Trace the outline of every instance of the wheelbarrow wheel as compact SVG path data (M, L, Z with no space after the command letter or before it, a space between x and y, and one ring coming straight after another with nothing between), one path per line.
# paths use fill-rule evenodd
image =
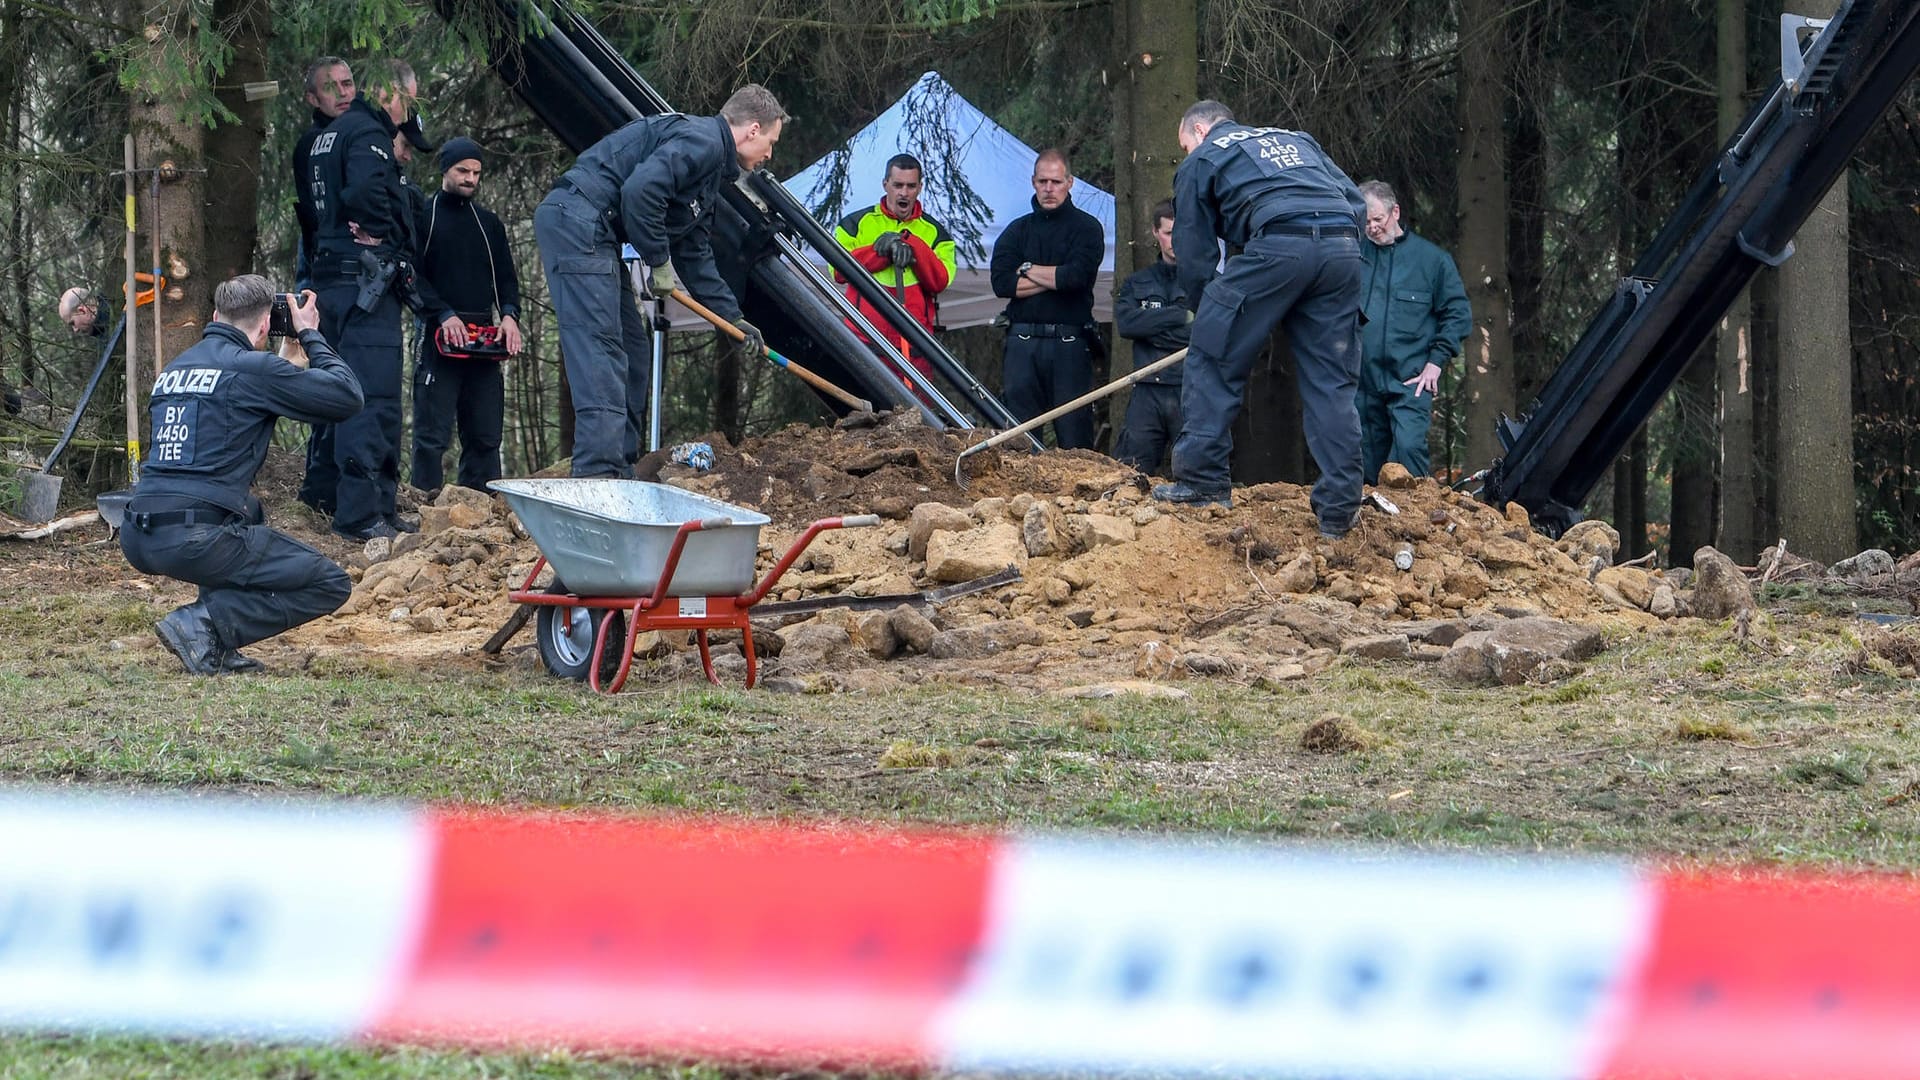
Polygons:
M536 640L539 653L547 669L557 677L581 681L588 678L596 637L603 622L610 619L607 647L602 657L600 677L604 685L618 673L625 643L625 613L621 611L581 607L543 606L538 607L536 619ZM551 593L564 593L569 590L557 579L547 590Z

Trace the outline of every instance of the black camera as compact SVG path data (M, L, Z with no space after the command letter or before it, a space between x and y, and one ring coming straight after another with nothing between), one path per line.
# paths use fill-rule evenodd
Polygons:
M271 305L268 332L271 337L295 337L296 333L292 320L291 312L294 299L291 294L279 293L274 295Z

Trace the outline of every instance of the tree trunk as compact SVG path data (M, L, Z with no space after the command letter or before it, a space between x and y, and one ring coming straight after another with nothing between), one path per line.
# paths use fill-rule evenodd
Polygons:
M1669 520L1670 524L1668 562L1674 566L1692 566L1692 553L1713 541L1715 496L1714 469L1716 450L1713 428L1716 374L1712 349L1699 349L1683 372L1669 405L1678 413L1673 435Z
M1844 173L1795 238L1795 254L1779 269L1778 437L1780 530L1794 552L1828 564L1856 553L1855 486L1852 439L1851 353L1849 321L1846 177Z
M1505 74L1501 3L1496 0L1462 0L1458 51L1460 143L1458 173L1460 216L1458 263L1473 311L1473 325L1464 349L1468 469L1483 468L1502 454L1495 427L1500 416L1515 412L1516 393L1511 342L1510 301L1507 266L1507 180L1505 170Z
M1511 84L1514 88L1508 137L1508 159L1511 188L1507 211L1509 225L1508 256L1512 319L1511 332L1517 402L1530 401L1554 370L1548 351L1544 305L1546 209L1550 200L1548 189L1548 158L1542 110L1553 89L1543 58L1547 16L1543 5L1526 5L1511 16L1513 28Z
M139 235L136 241L136 265L156 274L166 273L170 286L155 298L161 327L158 343L153 338L156 307L128 308L128 330L141 334L141 356L156 370L198 340L211 310L212 282L206 268L206 210L205 128L185 114L186 97L174 88L137 87L133 95L132 126L136 147ZM165 71L193 50L190 8L166 3L136 3L137 25L145 28L147 48L156 54L151 70ZM146 266L153 260L153 232L157 227L160 247L159 267ZM152 170L162 170L157 188Z
M1795 254L1779 269L1779 410L1780 528L1792 551L1828 564L1855 553L1857 544L1852 429L1853 408L1848 271L1848 178L1844 171L1795 237ZM1838 5L1831 0L1819 0L1806 14L1831 15Z
M214 17L233 47L232 59L217 80L216 99L238 118L238 123L223 123L205 135L206 184L206 232L204 266L211 284L252 270L258 234L258 208L263 146L266 135L266 102L246 102L242 84L266 80L266 51L271 31L267 0L215 0Z
M1754 557L1761 546L1757 521L1754 385L1751 375L1752 348L1748 294L1744 289L1720 320L1716 341L1720 438L1719 548L1742 563ZM1744 0L1718 0L1718 133L1724 144L1747 113L1747 72L1746 5Z
M1115 284L1158 259L1158 247L1152 238L1152 206L1172 195L1173 174L1184 156L1177 139L1178 123L1188 105L1197 99L1198 17L1194 0L1116 0L1113 11L1115 65L1109 78L1112 90L1115 187ZM1131 370L1132 344L1117 338L1109 354L1109 378L1119 378ZM1122 427L1128 395L1124 390L1108 399L1112 430L1117 433Z
M1621 546L1617 556L1619 560L1638 558L1648 550L1646 491L1647 466L1649 454L1649 439L1646 427L1642 426L1616 461L1614 469L1613 523L1621 538Z
M736 445L741 441L743 425L741 374L741 358L743 350L716 331L715 337L720 343L715 361L712 406L714 427Z

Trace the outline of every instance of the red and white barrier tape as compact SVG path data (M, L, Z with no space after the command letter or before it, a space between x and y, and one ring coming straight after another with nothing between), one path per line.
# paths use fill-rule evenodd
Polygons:
M0 1025L36 1030L101 1028L278 1038L431 1040L483 1045L548 1043L721 1056L987 1068L1187 1071L1284 1076L1882 1078L1920 1074L1920 883L1905 879L1655 872L1609 863L1315 854L1286 849L585 816L303 806L272 809L218 801L19 795L0 798Z

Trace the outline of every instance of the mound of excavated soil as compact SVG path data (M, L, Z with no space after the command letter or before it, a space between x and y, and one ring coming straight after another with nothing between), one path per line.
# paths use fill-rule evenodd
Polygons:
M736 448L713 436L716 464L700 473L656 456L642 463L642 475L761 511L775 520L762 534L760 569L764 573L811 519L858 513L881 514L881 527L825 533L782 581L770 599L901 594L973 579L1014 564L1023 575L1015 584L907 612L827 610L790 626L770 618L758 632L768 674L790 688L860 688L933 678L1047 688L1119 678L1211 675L1251 680L1298 678L1318 670L1343 651L1369 656L1435 658L1457 634L1513 615L1650 625L1661 614L1685 614L1688 594L1659 574L1609 565L1617 539L1605 525L1582 526L1557 543L1534 533L1521 510L1505 516L1463 495L1390 469L1352 534L1334 543L1319 538L1304 488L1275 483L1236 490L1232 509L1173 509L1148 498L1143 477L1091 452L987 451L968 458L966 488L954 482L954 457L972 438L889 416L861 427L791 428ZM450 488L422 512L422 532L355 557L356 591L339 615L291 634L290 648L348 645L418 661L479 659L479 646L513 613L505 593L523 580L539 554L500 501ZM685 635L667 634L640 678L671 679L698 675ZM525 633L507 648L507 663L537 667ZM735 647L721 662L737 676L743 660Z

